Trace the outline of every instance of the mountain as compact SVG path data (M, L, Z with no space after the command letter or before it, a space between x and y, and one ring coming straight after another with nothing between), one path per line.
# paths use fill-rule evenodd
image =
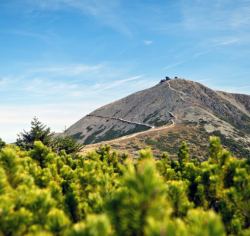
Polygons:
M201 139L210 135L215 134L220 136L225 144L235 151L241 152L247 156L250 152L250 95L235 94L219 91L215 91L199 83L178 78L172 79L168 78L151 88L143 90L97 109L74 124L65 131L67 135L72 136L82 143L87 144L91 144L109 140L114 140L109 143L126 143L127 140L134 140L132 143L138 142L138 136L149 137L142 142L141 146L153 146L153 143L162 144L163 140L159 141L152 139L153 135L162 133L166 140L164 141L169 141L167 136L177 130L176 140L186 140L190 142L195 141L202 148L203 141ZM118 149L122 144L117 144ZM122 139L115 139L124 136ZM186 134L189 129L193 129ZM130 149L125 146L126 150Z

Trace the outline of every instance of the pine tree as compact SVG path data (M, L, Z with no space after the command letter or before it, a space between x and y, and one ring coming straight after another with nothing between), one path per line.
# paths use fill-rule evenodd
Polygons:
M41 122L35 116L31 122L31 127L30 131L24 131L18 135L18 138L15 144L25 150L29 150L33 148L35 140L36 141L40 141L45 145L46 145L50 146L53 134L49 128Z
M6 145L4 141L0 138L0 150Z
M188 146L186 142L182 142L180 147L179 149L178 156L178 160L180 167L181 173L184 167L185 163L189 161L189 150Z

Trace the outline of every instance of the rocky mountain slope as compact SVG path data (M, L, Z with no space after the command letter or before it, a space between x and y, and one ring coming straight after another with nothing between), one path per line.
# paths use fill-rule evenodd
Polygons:
M163 81L151 88L141 91L97 109L74 124L65 133L74 137L80 142L87 144L97 143L144 131L162 130L156 127L166 127L170 125L183 127L198 126L207 134L217 133L226 138L242 144L245 150L250 149L250 95L233 94L219 91L215 91L199 83L178 78L170 80L168 79Z

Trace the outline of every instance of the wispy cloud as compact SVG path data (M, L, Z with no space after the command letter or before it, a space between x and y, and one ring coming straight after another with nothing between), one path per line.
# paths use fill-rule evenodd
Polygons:
M227 46L234 45L240 43L241 39L238 37L219 37L221 38L216 38L211 40L212 45L211 45L212 47Z
M133 76L128 78L117 80L115 80L115 81L111 83L99 84L96 86L94 86L98 88L98 91L102 91L112 89L120 86L129 82L139 80L143 78L143 75L136 75L138 76Z
M180 60L182 61L178 61L174 63L172 63L164 67L163 70L166 71L177 67L185 63L187 61L183 60Z
M46 43L51 43L53 38L55 37L55 35L51 33L46 32L40 33L35 32L31 31L16 29L9 30L7 29L3 30L3 28L0 32L0 33L9 34L21 37L27 37L34 38L34 39L42 41Z
M128 84L132 81L143 79L143 75L127 76L128 72L120 70L117 68L113 68L107 65L101 64L92 65L80 64L72 64L70 65L66 65L44 66L26 69L22 74L14 75L16 74L2 76L0 82L2 85L0 89L2 92L12 88L18 88L19 91L31 95L45 97L54 95L66 98L80 97L97 94L98 91L110 90L116 87L119 87L126 83ZM118 78L125 78L126 79L120 79Z
M186 29L193 30L201 29L206 30L231 30L240 29L244 27L248 27L250 24L250 11L249 2L230 0L216 0L206 1L194 0L191 5L189 1L182 1L182 10L183 22L182 20L183 25Z
M249 1L243 1L243 4L235 9L234 11L233 9L233 13L231 18L230 21L232 27L235 28L249 27L250 25L250 10Z
M63 75L66 76L73 76L82 75L88 73L97 72L101 70L104 66L102 64L92 65L76 64L72 64L70 65L62 65L56 66L58 65L53 66L49 66L36 68L32 68L27 71L27 72L32 74L43 73L49 74L51 77L52 75L59 76Z
M25 0L35 9L39 8L42 10L52 10L54 11L63 9L66 10L70 8L77 10L83 14L91 16L98 20L98 22L112 28L117 31L130 37L132 36L132 32L128 26L125 19L121 17L122 13L122 8L120 0L111 0L107 1L99 0L42 0L44 1L36 0Z
M247 40L244 37L242 40L242 38L234 36L230 37L228 36L224 36L226 37L218 37L210 38L203 40L196 45L192 47L191 47L186 51L181 52L180 54L175 57L172 58L173 62L164 67L163 70L169 70L191 62L194 60L198 60L201 57L203 57L210 53L214 52L215 50L219 50L224 48L241 44L243 40ZM181 59L184 58L186 59Z
M151 45L152 43L153 45L153 41L151 40L144 40L143 43L147 46Z
M235 86L230 85L228 86L217 86L217 88L216 89L220 91L227 91L225 92L235 93L246 94L250 95L250 85L246 85L240 86L235 85Z

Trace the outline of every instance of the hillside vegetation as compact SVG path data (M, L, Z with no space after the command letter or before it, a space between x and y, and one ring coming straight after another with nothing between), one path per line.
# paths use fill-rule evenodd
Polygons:
M209 144L207 141L211 135L220 137L222 145L234 155L240 158L250 156L250 147L239 141L233 139L224 135L219 131L215 131L210 134L206 132L202 121L198 123L192 122L184 124L176 124L172 126L168 125L142 132L107 141L103 141L99 143L87 145L81 150L83 154L96 149L102 145L106 145L107 144L111 146L111 148L120 152L125 152L130 154L138 158L138 151L146 148L150 147L153 153L155 158L161 158L163 152L167 152L171 158L176 158L179 146L181 142L184 141L188 143L190 151L190 155L192 158L196 158L202 161L207 160L209 156L208 149L209 151Z
M47 147L40 141L35 141L33 146L28 150L22 150L14 145L1 145L0 156L0 235L87 235L96 236L119 235L141 235L195 236L250 235L250 159L238 159L234 157L227 151L223 149L218 138L210 137L209 158L205 163L191 159L187 145L182 143L176 159L172 159L165 153L156 161L149 150L141 150L138 159L112 151L109 146L103 146L97 150L86 155L68 154L64 151L53 152L51 147Z

